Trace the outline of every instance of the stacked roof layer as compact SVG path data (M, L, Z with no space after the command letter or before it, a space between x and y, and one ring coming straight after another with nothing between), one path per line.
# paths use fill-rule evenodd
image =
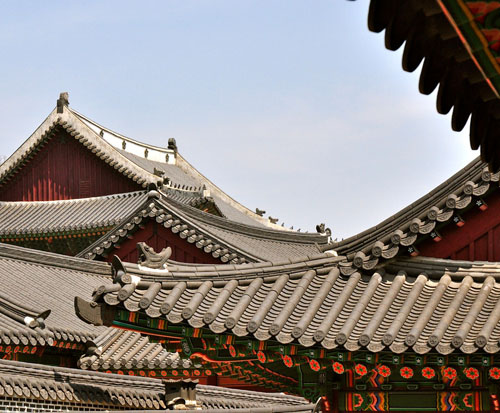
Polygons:
M199 202L199 198L209 198L215 205L215 209L221 213L230 220L259 227L273 228L284 231L284 229L238 203L200 173L178 153L176 144L169 144L169 148L161 148L141 143L112 131L69 108L66 104L61 107L54 109L40 126L24 143L19 149L0 166L0 184L5 183L32 155L49 137L53 130L61 127L84 146L104 162L110 165L120 173L145 188L152 184L158 185L166 191L173 190L175 196L187 203Z
M97 370L186 368L193 366L191 361L180 359L178 353L167 352L160 344L154 343L137 333L102 327L96 327L83 322L74 314L73 303L75 291L84 290L89 294L97 287L110 282L111 269L108 264L93 262L90 266L88 261L20 248L0 244L0 276L2 280L2 289L0 293L0 344L5 346L12 345L51 346L61 342L73 344L84 344L88 349L79 362L81 368Z

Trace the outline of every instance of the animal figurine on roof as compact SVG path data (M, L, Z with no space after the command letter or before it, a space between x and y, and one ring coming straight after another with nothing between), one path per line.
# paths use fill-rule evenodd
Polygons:
M138 263L139 265L153 269L162 269L166 268L166 263L170 257L172 253L171 247L164 248L161 252L158 253L154 251L154 249L143 242L139 242L136 246L139 253L139 258Z

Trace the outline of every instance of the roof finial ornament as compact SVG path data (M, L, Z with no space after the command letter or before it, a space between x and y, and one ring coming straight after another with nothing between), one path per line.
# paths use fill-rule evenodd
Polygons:
M273 224L276 224L279 220L279 218L274 218L270 216L268 217L269 221Z
M63 110L64 106L68 106L69 104L69 93L67 92L63 92L59 94L61 95L57 101L57 113L63 113Z
M260 216L262 216L267 212L264 210L262 210L258 208L256 208L256 214Z
M166 269L166 263L170 257L172 253L172 249L169 247L162 249L162 251L158 253L155 252L154 249L143 242L139 242L136 246L139 253L139 258L138 263L139 265L153 269Z
M332 233L330 228L326 228L326 227L325 223L321 223L317 225L316 226L316 230L319 234L323 234L328 236L330 237Z
M174 151L175 153L178 150L175 138L170 138L168 141L168 149L170 149Z

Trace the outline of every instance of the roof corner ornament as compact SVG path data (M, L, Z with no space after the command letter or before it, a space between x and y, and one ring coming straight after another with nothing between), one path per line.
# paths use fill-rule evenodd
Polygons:
M331 237L332 233L331 229L326 227L326 225L325 223L321 223L317 225L316 226L316 230L319 234L326 235L329 237Z
M255 209L257 215L262 217L266 212L267 211L257 208L256 207L256 211Z
M169 138L168 141L168 149L173 150L175 152L179 151L178 150L178 149L175 138Z
M63 92L59 94L61 95L57 101L57 113L63 113L64 107L69 105L69 93L67 92Z
M279 218L274 218L270 216L268 218L271 223L273 224L277 224L277 223L279 220Z
M138 263L139 265L153 269L166 269L166 263L169 259L172 253L171 247L164 248L162 251L158 253L154 251L154 249L143 242L139 242L136 246L139 253L139 258Z

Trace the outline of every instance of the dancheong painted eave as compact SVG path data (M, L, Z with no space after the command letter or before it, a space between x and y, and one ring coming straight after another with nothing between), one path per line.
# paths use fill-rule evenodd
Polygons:
M170 267L165 273L143 271L129 264L112 285L104 286L96 290L90 303L83 299L76 299L76 311L82 319L95 324L112 324L119 310L142 314L150 318L165 319L167 331L170 325L180 325L264 341L273 340L283 344L296 343L308 347L318 347L327 349L366 350L373 352L388 351L401 353L412 350L420 354L436 351L440 354L485 352L494 354L500 350L500 267L495 263L460 262L430 258L404 261L390 261L391 267L380 267L374 271L357 271L347 276L341 274L338 265L345 257L331 257L318 255L301 262L284 262L277 265L263 263L242 265L197 267L187 266Z
M491 169L497 171L500 166L500 136L499 132L500 106L500 57L498 43L500 28L498 13L500 1L451 0L371 0L369 9L368 28L376 33L385 30L385 46L390 50L397 50L404 44L402 64L404 70L411 72L422 66L419 87L421 93L430 94L439 86L437 97L437 111L445 115L453 109L451 121L452 129L456 131L462 130L470 119L470 144L473 149L480 149L482 159L489 163Z

